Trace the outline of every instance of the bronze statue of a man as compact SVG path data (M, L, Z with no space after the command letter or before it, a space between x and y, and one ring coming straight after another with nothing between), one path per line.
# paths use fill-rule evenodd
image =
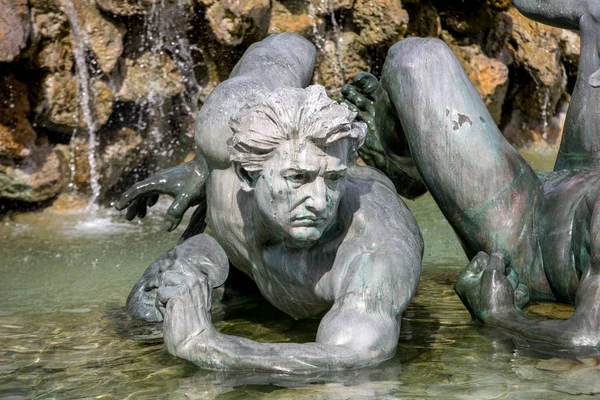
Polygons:
M328 98L321 86L309 86L315 59L314 45L297 35L277 34L251 46L235 67L229 79L215 89L199 112L196 135L199 154L193 162L158 174L128 190L117 205L119 209L129 207L128 218L145 215L146 205L153 203L158 193L171 193L176 199L167 216L169 229L176 225L187 208L200 202L182 242L151 265L132 291L126 307L131 314L148 320L163 320L164 340L169 352L208 369L255 369L297 373L368 366L393 357L397 346L402 314L417 289L424 244L415 221L387 178L377 170L356 165L357 149L364 141L365 125L354 121L356 113ZM211 290L225 281L230 263L254 280L263 296L278 308L296 319L323 315L314 343L263 343L219 333L210 322ZM206 218L212 237L199 232Z
M544 177L538 176L501 134L478 94L449 48L437 39L409 38L398 43L389 50L380 82L371 74L360 74L342 92L349 103L356 106L372 129L370 136L374 154L384 153L388 158L406 157L408 148L423 181L458 236L471 262L456 284L455 289L474 317L488 324L505 328L532 339L573 346L600 346L600 139L600 3L596 0L514 0L514 5L528 16L551 24L580 30L582 43L578 78L566 120L564 132L554 172ZM522 309L531 298L575 303L576 311L569 320L535 320L526 317ZM390 144L408 143L404 148Z

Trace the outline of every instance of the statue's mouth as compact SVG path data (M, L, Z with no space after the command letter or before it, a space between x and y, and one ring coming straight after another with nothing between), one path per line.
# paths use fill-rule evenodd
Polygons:
M312 217L299 217L301 218L296 218L292 220L292 226L297 227L308 227L315 226L319 225L323 223L325 219L324 218Z

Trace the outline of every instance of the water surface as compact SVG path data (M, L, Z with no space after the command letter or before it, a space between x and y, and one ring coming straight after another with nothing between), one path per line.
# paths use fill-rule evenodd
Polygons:
M175 244L184 227L169 235L160 231L160 215L167 209L164 201L145 221L129 223L117 212L78 213L48 212L23 215L0 223L0 399L69 398L160 399L272 399L454 398L545 399L583 398L600 391L599 356L596 352L565 350L523 340L473 322L453 291L453 284L467 261L448 223L428 195L416 201L407 201L419 222L426 244L423 273L417 294L404 315L398 353L392 360L368 369L301 377L272 374L203 371L168 354L162 344L160 325L135 322L124 313L124 303L129 290L152 260ZM294 321L265 302L240 302L228 310L216 309L216 324L221 331L263 341L313 341L319 320ZM534 305L529 311L561 318L567 318L573 308L566 306ZM528 152L527 157L537 169L550 169L553 163L552 152L545 154Z

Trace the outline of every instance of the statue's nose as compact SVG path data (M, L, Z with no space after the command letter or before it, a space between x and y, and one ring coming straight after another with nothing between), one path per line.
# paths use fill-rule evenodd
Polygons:
M317 216L323 213L327 206L327 186L322 176L318 176L311 184L307 186L306 190L308 191L307 196L306 206L309 211L313 212Z

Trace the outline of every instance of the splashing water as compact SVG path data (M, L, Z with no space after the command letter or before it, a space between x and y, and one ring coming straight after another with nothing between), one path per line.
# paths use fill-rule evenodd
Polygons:
M311 21L312 27L312 34L314 43L318 53L325 54L335 51L336 63L334 63L335 75L336 80L340 80L343 84L346 78L345 69L343 61L342 44L343 46L342 28L336 17L332 0L320 0L320 4L316 7L312 0L308 0L308 16ZM334 49L330 50L327 42L326 34L320 34L317 23L319 18L316 11L328 13L333 29ZM318 70L315 70L314 80L319 81Z
M199 109L198 104L199 98L203 87L197 82L194 71L195 64L190 50L195 49L190 43L187 32L191 24L189 20L193 14L190 10L193 6L193 0L161 0L153 3L145 17L144 28L146 33L140 50L146 50L151 53L150 62L152 68L159 68L167 55L172 57L177 69L182 75L182 82L185 87L184 91L180 94L181 106L190 117L195 121L195 117ZM164 138L165 132L169 130L169 120L173 115L173 111L165 112L169 108L159 88L151 88L145 98L139 99L138 103L146 110L146 115L141 114L138 123L141 129L147 129L151 150L154 154L168 158L174 153L177 144L175 140L165 147ZM168 74L163 68L163 74Z
M548 124L549 116L550 94L550 89L546 88L543 92L539 92L543 97L540 111L542 119L543 124L542 133L542 139L547 140L548 129L549 123Z
M81 28L78 18L77 12L71 0L62 0L64 7L64 11L70 23L73 46L73 50L75 58L77 75L77 87L78 95L81 100L83 119L88 131L88 161L90 169L90 183L92 191L92 196L89 202L88 209L94 209L96 206L96 201L100 194L101 187L99 181L99 175L97 171L96 152L97 143L96 136L97 129L92 113L91 104L93 100L90 85L90 77L88 71L85 53L89 45L89 41L85 33ZM74 162L70 164L72 175L75 167ZM74 140L72 139L71 149L74 150Z
M341 29L335 15L335 12L331 3L330 0L326 0L326 4L330 13L334 36L336 42L336 46L337 68L339 68L339 71L336 71L336 75L339 72L343 83L345 82L345 67L343 63L343 54L342 52L343 38L341 34Z

